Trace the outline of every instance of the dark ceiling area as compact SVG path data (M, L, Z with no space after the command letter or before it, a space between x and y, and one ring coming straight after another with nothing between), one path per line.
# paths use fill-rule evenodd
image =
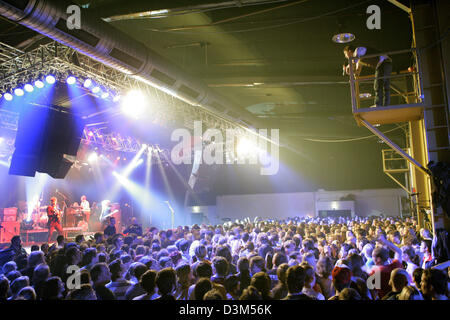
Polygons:
M387 0L362 1L348 0L253 1L176 0L166 1L144 0L76 0L85 10L92 11L116 28L121 30L166 58L235 103L241 110L249 112L268 128L280 128L280 136L288 140L302 156L286 150L281 150L281 161L289 167L314 179L314 188L335 189L352 189L395 187L394 183L382 173L381 150L388 148L364 128L358 127L352 115L348 77L342 76L343 44L333 43L332 36L338 32L351 32L357 37L351 44L357 46L370 46L384 52L411 48L411 25L407 14ZM25 51L51 40L31 30L1 18L0 23L0 41ZM366 25L368 5L377 4L381 10L381 30L369 30ZM381 126L382 131L391 131L391 139L401 139L403 132L392 125ZM408 61L394 61L394 73L408 68ZM144 18L138 14L148 12Z

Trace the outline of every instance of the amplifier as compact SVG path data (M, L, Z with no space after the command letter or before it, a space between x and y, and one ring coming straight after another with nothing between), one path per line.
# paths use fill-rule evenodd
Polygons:
M15 221L9 221L5 222L2 222L2 228L0 228L0 242L3 243L10 242L11 238L16 235L20 235L20 223Z
M3 221L7 222L10 221L16 221L17 219L17 208L4 208L3 213Z

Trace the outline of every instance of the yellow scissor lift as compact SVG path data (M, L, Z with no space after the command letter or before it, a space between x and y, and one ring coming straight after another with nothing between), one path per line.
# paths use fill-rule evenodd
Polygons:
M386 143L391 149L383 150L383 162L384 172L405 189L415 202L413 215L417 215L419 226L428 228L434 233L438 227L450 231L450 222L441 206L434 208L432 203L430 172L426 167L430 161L450 163L449 84L450 75L446 73L450 70L448 59L449 47L443 44L448 16L447 3L443 0L436 0L414 3L412 9L395 0L388 0L406 13L410 18L412 29L412 49L383 53L392 57L394 67L399 56L407 54L411 64L410 68L390 75L391 102L389 106L371 108L369 100L375 76L358 77L354 75L353 60L350 64L350 82L353 114L359 126L364 126ZM400 147L377 128L382 124L406 123L406 149ZM404 165L396 169L391 165L400 160L392 155L392 151L408 162L408 166ZM406 174L404 184L397 178L398 174Z
M417 217L420 227L425 227L426 214L432 212L431 189L429 172L426 166L428 162L424 125L424 101L421 88L416 49L404 50L384 53L392 58L395 64L396 56L407 55L414 58L416 62L411 69L389 75L391 90L391 106L373 107L373 88L374 76L356 76L353 69L354 65L352 60L350 64L350 83L353 115L359 126L364 126L377 136L392 149L382 150L383 166L383 171L401 187L407 192L411 200L413 196L417 196L416 205L409 206L416 212L411 212L411 215ZM402 127L406 128L407 148L401 147L386 136L378 127L387 124L399 124L407 123Z

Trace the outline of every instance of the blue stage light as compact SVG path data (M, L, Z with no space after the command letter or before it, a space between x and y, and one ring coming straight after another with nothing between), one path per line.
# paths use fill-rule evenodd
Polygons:
M5 93L4 96L5 100L10 101L13 99L13 95L12 94L8 92L9 93Z
M89 88L92 84L92 80L90 79L86 79L84 82L83 86L86 88Z
M33 92L34 88L32 85L27 83L24 87L25 91L29 92Z
M99 86L95 86L92 90L93 93L95 94L99 92L101 91L99 90L101 90Z
M105 99L109 97L109 93L108 92L104 92L101 94L101 98Z
M54 76L52 75L47 75L45 79L48 84L54 84L56 80Z
M76 78L73 76L68 76L66 80L67 84L72 85L76 83Z
M23 96L24 94L24 93L23 89L19 88L16 88L14 91L15 95L18 96Z
M38 81L37 79L34 84L38 89L39 87L39 89L44 87L44 82L38 79Z

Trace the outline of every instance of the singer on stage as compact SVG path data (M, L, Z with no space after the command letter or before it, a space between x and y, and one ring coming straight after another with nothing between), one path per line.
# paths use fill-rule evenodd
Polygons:
M55 229L58 233L58 235L63 235L63 230L61 226L61 214L59 209L57 206L57 198L55 197L50 198L51 205L47 207L48 225L49 230L48 241L49 242L51 241L51 237Z

